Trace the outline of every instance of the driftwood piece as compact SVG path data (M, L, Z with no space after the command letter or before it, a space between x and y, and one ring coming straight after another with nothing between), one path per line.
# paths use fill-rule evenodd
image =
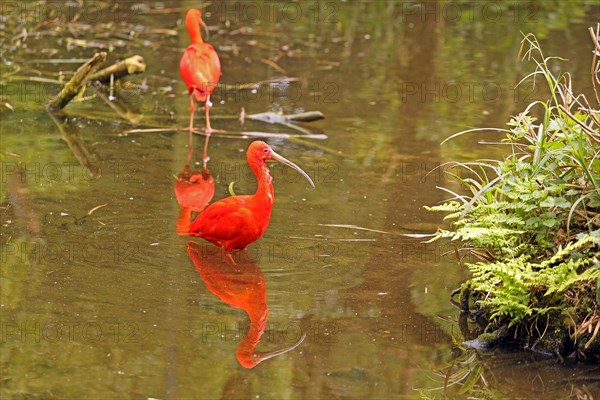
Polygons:
M92 58L80 67L78 69L70 80L56 97L50 101L47 107L49 111L56 111L60 110L66 106L81 90L85 86L91 75L98 68L101 63L105 61L107 54L106 52L101 52L95 54Z
M320 120L325 118L324 114L319 111L310 111L301 113L293 114L281 114L270 112L255 114L246 115L245 117L253 120L257 120L269 123L285 124L297 122L310 122Z
M135 55L120 61L93 74L90 79L98 81L104 84L110 83L111 75L114 75L114 81L125 76L141 73L146 70L146 65L142 56L138 55Z

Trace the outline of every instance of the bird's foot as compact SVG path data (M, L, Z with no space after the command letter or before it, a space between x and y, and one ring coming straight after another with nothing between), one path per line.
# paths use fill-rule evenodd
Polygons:
M208 135L212 134L213 133L224 133L227 131L223 130L214 129L210 127L206 127L204 130L205 134Z

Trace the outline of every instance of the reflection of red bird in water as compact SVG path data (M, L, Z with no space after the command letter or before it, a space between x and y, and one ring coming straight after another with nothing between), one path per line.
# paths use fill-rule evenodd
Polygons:
M186 15L186 26L190 36L192 44L188 46L183 55L180 64L180 72L182 77L188 88L190 95L190 141L193 128L193 118L195 109L194 102L194 96L198 102L205 102L206 132L209 135L212 131L209 118L209 110L211 106L210 96L219 82L221 71L220 61L218 55L213 46L203 41L200 31L200 25L206 27L201 17L202 13L196 9L190 9Z
M189 164L186 164L183 170L178 175L174 185L174 189L177 200L180 206L180 214L177 223L177 234L188 236L192 211L198 212L203 210L213 198L215 190L214 180L207 169L202 172L195 172L191 170Z
M293 168L303 175L314 189L314 184L308 175L298 166L274 152L269 145L261 141L254 141L249 147L247 153L247 160L250 167L258 179L258 187L255 195L230 196L212 204L201 213L192 223L189 231L189 235L200 237L220 247L229 252L235 249L245 249L248 245L261 237L268 226L274 201L274 189L271 176L266 163L267 160L275 160Z
M214 196L215 188L214 180L209 171L205 161L203 172L192 171L189 164L192 156L192 147L189 147L186 163L183 169L178 175L174 185L174 189L178 203L181 207L179 217L177 221L177 234L187 236L189 232L192 211L199 212L205 209ZM209 136L205 137L205 149L207 148Z
M246 368L253 368L261 362L268 359L285 353L297 347L305 339L304 335L290 347L280 350L262 353L254 352L265 329L268 313L266 298L266 285L263 273L247 255L240 253L242 259L238 261L235 269L224 261L222 252L212 248L213 252L207 252L205 248L194 242L188 242L188 253L197 270L208 289L229 305L235 308L242 309L247 313L250 320L250 329L239 345L236 354L239 363Z
M192 211L199 212L203 210L208 204L214 195L214 180L209 171L197 172L192 171L186 163L182 172L179 174L175 183L175 191L178 203L183 207L188 208Z

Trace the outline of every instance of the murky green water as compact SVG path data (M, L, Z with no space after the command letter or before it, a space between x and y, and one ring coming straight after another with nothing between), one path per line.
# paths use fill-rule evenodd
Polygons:
M189 40L181 21L186 9L199 3L170 1L139 3L84 2L82 6L51 3L3 3L1 132L2 196L1 390L3 398L307 398L419 398L418 389L440 388L445 380L434 372L451 359L452 337L462 340L448 294L465 279L464 270L445 255L449 244L427 245L401 234L434 231L442 222L421 207L447 198L436 186L443 185L458 190L458 183L431 169L450 160L497 156L503 149L476 145L477 140L500 138L476 134L440 147L439 142L454 132L471 127L501 126L535 97L532 86L513 87L531 68L516 59L522 32L536 32L547 54L566 57L576 87L589 87L590 46L587 28L600 18L597 5L560 2L421 3L407 2L205 2L204 15L223 66L221 85L213 97L213 128L236 132L263 132L293 135L266 139L274 149L302 167L317 183L314 191L294 171L272 165L277 197L269 228L263 238L250 246L238 272L222 261L206 241L178 236L176 227L180 210L172 187L187 158L187 133L171 129L187 126L189 100L178 73L179 59ZM481 365L492 397L562 398L600 391L596 367L566 367L522 353L484 357ZM145 73L127 80L135 84L118 92L119 114L98 96L66 107L65 138L42 106L60 86L43 80L67 74L100 49L109 50L109 61L140 53L149 67ZM245 149L253 139L215 134L209 144L209 169L215 181L215 201L226 196L231 181L237 194L253 192L256 182L245 163ZM243 106L245 113L321 111L327 118L302 127L327 139L308 138L293 128L250 121L241 126L237 118ZM254 354L286 349L300 342L299 346L246 370L239 363ZM269 310L259 344L247 313L257 322ZM194 160L199 162L203 138L196 136ZM295 78L248 89L247 83ZM131 134L126 131L161 127L172 130ZM89 169L79 162L87 150ZM197 112L196 127L203 124L202 112Z

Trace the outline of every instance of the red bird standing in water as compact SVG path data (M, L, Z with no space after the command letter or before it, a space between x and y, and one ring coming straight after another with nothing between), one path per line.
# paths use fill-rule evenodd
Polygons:
M192 144L193 120L195 110L194 97L197 101L205 103L205 107L206 126L205 131L208 135L213 131L210 124L209 114L209 110L212 105L210 101L210 96L216 87L219 81L221 73L221 67L219 57L213 46L203 41L200 31L200 25L206 27L201 17L203 13L196 9L190 9L186 15L186 26L192 42L185 51L180 62L180 73L188 89L190 96L190 122L189 126L190 136L190 148ZM206 158L206 147L204 157Z
M250 144L247 153L247 162L257 178L258 182L257 192L253 195L242 195L225 198L212 204L199 214L190 227L190 235L203 238L229 252L236 249L245 249L248 245L261 237L266 230L268 226L274 201L274 189L270 172L266 163L267 160L275 160L294 169L304 176L314 189L314 184L310 177L299 167L295 164L274 152L268 144L262 141L256 141Z

